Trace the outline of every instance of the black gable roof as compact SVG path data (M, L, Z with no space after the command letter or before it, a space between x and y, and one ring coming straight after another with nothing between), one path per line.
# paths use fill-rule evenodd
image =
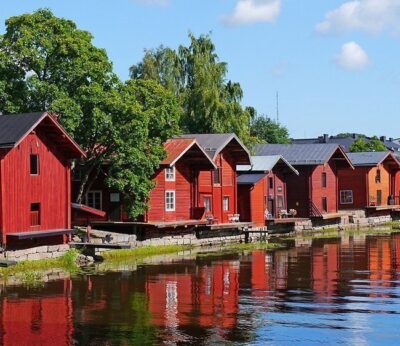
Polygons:
M20 139L24 137L27 132L43 117L47 114L44 112L38 112L36 113L30 113L11 115L0 115L0 147L6 148L13 147Z

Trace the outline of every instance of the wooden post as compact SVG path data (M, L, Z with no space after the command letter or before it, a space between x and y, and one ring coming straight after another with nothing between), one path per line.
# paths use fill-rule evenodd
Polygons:
M87 241L90 242L90 238L91 226L89 223L87 226Z

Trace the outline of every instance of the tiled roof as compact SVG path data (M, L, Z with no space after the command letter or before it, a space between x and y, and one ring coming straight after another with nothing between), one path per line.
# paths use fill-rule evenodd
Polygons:
M165 165L168 165L174 162L189 148L196 142L194 139L188 139L178 138L176 139L171 139L167 140L164 144L164 148L166 152L167 156L161 163Z
M36 113L30 113L11 115L0 115L0 147L14 147L14 145L20 141L20 139L24 137L30 129L36 125L47 113L41 112Z
M317 165L326 163L339 147L337 144L329 143L327 144L261 144L255 146L255 155L259 156L282 155L291 165Z
M354 166L375 166L383 162L387 157L393 155L389 152L386 151L382 152L364 152L348 153L348 156ZM391 157L394 159L394 156Z
M267 172L272 171L275 166L280 162L282 162L290 169L295 173L298 174L298 171L281 155L272 155L268 156L251 156L252 165L245 165L237 166L237 170L244 172L248 171L257 172Z
M247 173L243 174L240 174L237 179L237 183L240 185L255 184L265 177L267 175L265 174L258 174Z
M248 155L250 161L250 153L246 147L234 133L230 133L228 134L187 134L179 136L182 138L193 138L197 140L197 141L212 159L214 160L219 153L233 140L236 140L237 142L243 149Z

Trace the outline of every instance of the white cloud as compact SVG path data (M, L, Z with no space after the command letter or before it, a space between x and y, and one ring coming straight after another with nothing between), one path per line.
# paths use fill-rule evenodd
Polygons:
M157 6L166 6L170 4L171 0L134 0L134 2L135 2L146 5Z
M238 0L238 1L232 13L223 17L223 21L230 25L236 25L251 24L259 22L274 22L280 13L281 7L281 0Z
M344 69L352 71L361 70L365 69L370 63L369 57L362 47L355 42L348 42L343 45L340 53L336 57L335 61L338 66Z
M356 30L364 31L370 33L379 33L386 30L396 34L400 34L400 0L354 0L346 2L337 8L327 13L324 20L316 25L316 30L321 33L341 33Z

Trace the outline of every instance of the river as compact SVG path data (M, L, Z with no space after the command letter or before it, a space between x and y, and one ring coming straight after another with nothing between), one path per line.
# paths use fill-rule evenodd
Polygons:
M0 344L5 345L188 345L285 345L289 344L306 345L334 344L355 345L400 345L400 234L345 236L340 238L293 241L287 248L271 251L262 250L198 252L164 256L141 263L105 263L65 279L34 286L3 287L1 293Z

